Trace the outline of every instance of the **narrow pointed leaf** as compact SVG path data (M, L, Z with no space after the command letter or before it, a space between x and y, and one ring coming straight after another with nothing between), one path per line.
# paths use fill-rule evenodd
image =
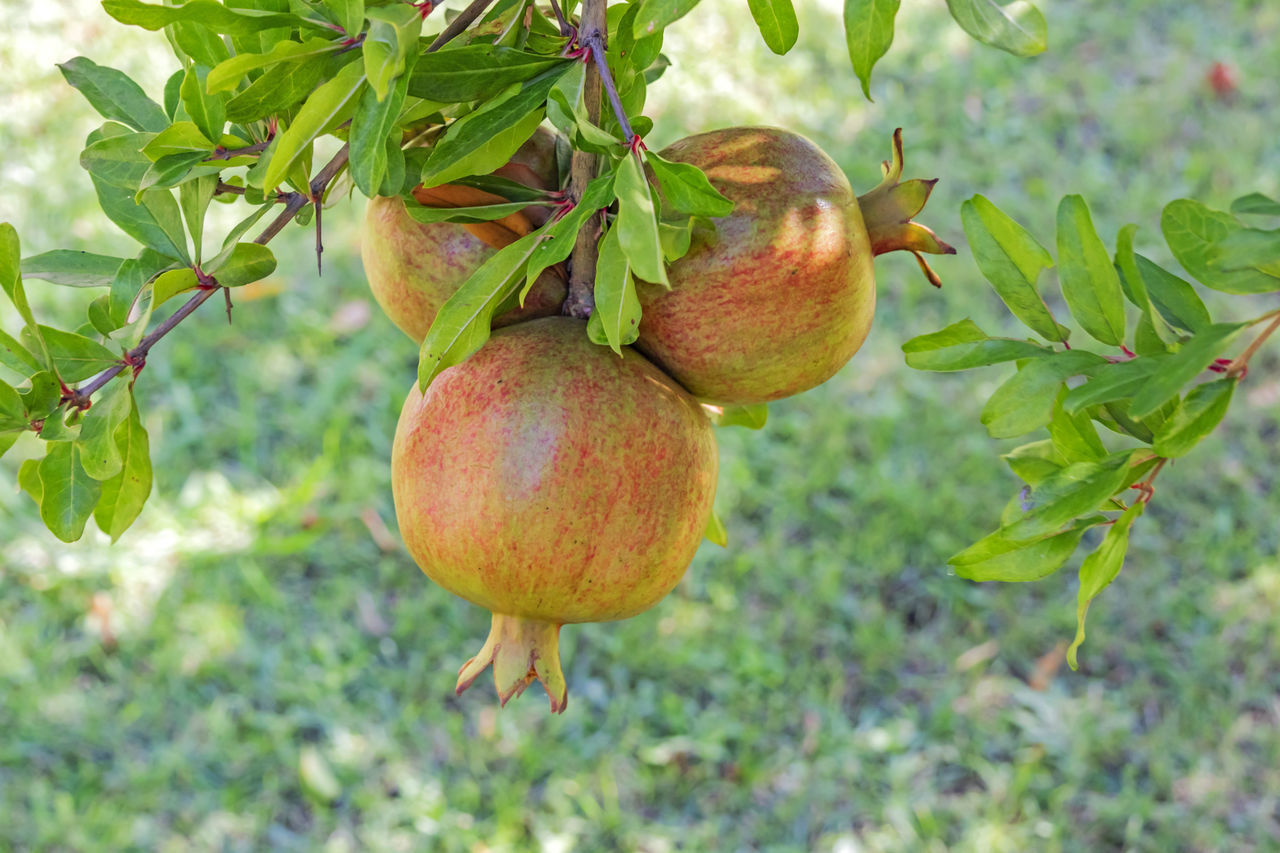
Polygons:
M236 55L220 63L210 71L205 82L207 91L213 93L224 92L234 89L249 72L254 71L284 62L314 60L342 49L341 44L324 38L313 38L303 42L285 41L277 43L268 53L252 53Z
M120 363L121 357L97 342L85 336L42 325L40 331L61 377L65 382L72 383L87 379L106 369Z
M420 56L411 72L407 90L409 95L443 103L467 102L486 98L516 83L524 83L557 66L569 66L569 61L559 57L538 55L500 46L474 44Z
M600 244L594 288L595 307L588 325L588 333L598 330L600 336L593 336L593 341L601 342L598 337L620 355L622 346L633 343L638 338L641 309L629 263L619 242L618 227L608 229Z
M718 427L738 426L753 430L760 430L766 425L768 417L768 407L766 403L718 406L704 406L713 424Z
M1098 435L1092 420L1087 414L1067 412L1062 405L1064 387L1055 403L1052 417L1048 425L1049 432L1055 448L1068 463L1083 461L1094 461L1106 457L1107 451Z
M712 543L721 547L727 547L728 543L728 533L722 521L713 510L709 516L704 534L704 538Z
M1125 487L1130 470L1130 461L1136 451L1121 451L1101 461L1073 463L1050 475L1029 491L1022 503L1022 512L1001 530L1001 535L1011 542L1037 539L1057 532L1066 524L1074 519L1101 510L1112 496Z
M1085 558L1079 573L1080 586L1078 593L1077 618L1078 625L1076 636L1067 651L1067 660L1073 670L1078 669L1077 652L1085 637L1085 622L1088 609L1092 600L1115 579L1122 567L1129 542L1129 535L1133 523L1144 511L1146 504L1136 500L1113 524L1097 550Z
M1053 266L1053 257L1026 230L980 194L964 202L961 211L963 227L978 267L1014 315L1035 332L1050 341L1065 341L1069 332L1055 321L1036 289L1036 282L1041 271Z
M895 20L901 0L844 0L843 18L846 42L850 59L855 73L861 82L864 95L870 101L870 80L873 67L887 52L893 41Z
M1063 295L1073 315L1087 333L1102 343L1118 347L1123 344L1126 329L1123 296L1118 274L1106 248L1095 230L1087 205L1080 195L1068 195L1063 198L1058 208L1057 233L1059 276Z
M1040 580L1053 574L1063 566L1074 552L1085 531L1099 522L1095 520L1073 526L1060 533L1030 542L1008 543L1011 547L1007 550L1001 550L1004 544L995 533L951 558L951 563L957 576L975 581L1026 582ZM987 553L996 550L1000 553Z
M1279 202L1261 193L1254 192L1236 199L1232 203L1230 213L1238 215L1280 216L1280 202Z
M1194 387L1155 434L1152 449L1162 457L1174 458L1186 455L1193 447L1214 430L1221 421L1229 407L1237 382L1235 378L1225 378L1205 383Z
M23 276L41 279L65 286L82 287L110 286L124 259L73 250L53 250L23 260L21 266Z
M990 338L972 320L965 319L934 333L919 336L904 343L902 347L907 365L915 369L938 371L956 371L1015 360L1051 355L1054 351L1034 343L1005 338Z
M277 144L263 178L263 188L268 191L277 187L310 150L313 142L320 136L336 127L352 115L356 99L365 83L363 65L352 63L342 68L337 75L314 91L307 99L292 122L278 139Z
M421 346L418 373L420 390L425 390L441 371L464 361L489 339L494 311L505 300L518 291L534 249L545 236L543 229L523 237L499 251L474 272L442 306Z
M388 141L391 140L399 148L400 134L396 123L405 101L408 76L402 74L391 88L389 97L379 100L373 88L366 88L361 94L353 115L348 138L350 146L350 172L357 186L368 198L376 196L388 171Z
M1087 371L1095 370L1106 364L1105 359L1088 352L1077 350L1035 359L1028 362L994 392L983 409L981 419L993 438L1017 437L1049 423L1058 394L1066 378Z
M1129 410L1130 416L1140 419L1158 409L1167 401L1179 393L1183 386L1202 373L1215 358L1221 355L1249 324L1243 323L1228 323L1209 326L1198 333L1177 352L1163 360L1161 370L1142 386L1133 397Z
M267 28L289 28L304 26L323 27L319 22L310 22L299 16L244 8L232 9L214 0L189 0L181 6L166 6L143 3L138 0L103 0L102 6L109 15L122 23L156 31L172 23L185 22L206 26L219 33L235 36L253 36Z
M615 187L619 208L615 225L622 250L631 264L634 274L642 280L654 283L668 284L662 245L658 230L657 216L649 186L638 157L627 155L619 165Z
M263 279L275 271L277 263L273 253L267 246L249 242L242 242L225 252L212 262L205 272L213 277L221 287L229 287L241 286Z
M203 65L194 65L188 69L180 88L181 101L188 114L207 139L215 143L221 139L226 120L225 95L220 93L210 94L206 91L206 81L210 70Z
M593 179L588 184L578 204L559 220L551 221L540 230L545 236L534 248L531 253L527 271L527 280L520 294L521 303L532 288L538 277L544 270L567 259L571 253L578 233L593 214L611 204L614 198L614 173L607 173Z
M1212 319L1203 302L1191 284L1164 269L1140 254L1135 254L1136 264L1154 309L1171 325L1186 332L1197 332L1212 324Z

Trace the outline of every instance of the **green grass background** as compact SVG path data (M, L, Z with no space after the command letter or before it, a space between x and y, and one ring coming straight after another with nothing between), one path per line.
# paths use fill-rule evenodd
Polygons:
M905 257L878 260L881 304L871 339L850 366L820 389L775 405L763 432L723 431L719 511L731 532L728 550L705 545L679 589L652 611L623 623L569 627L563 636L570 711L552 718L537 688L499 712L486 683L455 699L455 668L481 645L489 615L431 586L402 550L380 548L369 526L393 523L387 463L395 415L414 371L415 349L370 303L358 261L359 202L328 215L326 274L316 277L307 232L276 240L282 272L252 299L242 295L230 327L219 310L204 311L158 347L138 386L158 468L156 491L139 524L113 548L95 533L73 547L55 542L15 487L0 493L0 850L644 851L1260 851L1280 849L1280 497L1275 492L1280 364L1274 344L1257 359L1225 426L1164 475L1118 580L1093 607L1080 672L1052 669L1074 629L1075 565L1038 585L976 585L948 575L945 558L994 526L1015 484L977 420L982 402L1007 370L925 376L902 365L901 341L969 315L991 329L1014 330L965 251L958 204L981 191L1051 244L1057 198L1082 192L1108 242L1124 222L1140 223L1139 249L1164 261L1157 219L1165 202L1188 194L1220 208L1247 191L1280 192L1280 6L1271 0L1046 2L1051 51L1023 61L975 44L950 23L942 0L904 3L895 47L876 70L871 105L862 98L839 39L839 3L801 1L801 44L785 59L767 54L740 0L705 0L668 38L674 67L650 95L655 145L713 126L767 122L807 133L839 161L860 191L874 185L894 127L905 127L908 175L943 178L923 219L962 251L935 264L947 286L935 293ZM88 0L45 5L3 0L0 40L0 218L18 225L28 253L69 245L106 252L127 245L95 216L89 181L74 165L81 138L98 120L51 66L77 53L131 70L155 92L167 71L163 40L115 25ZM73 317L81 295L32 283L40 311ZM1214 60L1231 64L1240 78L1234 98L1216 99L1203 78ZM1223 317L1246 317L1275 301L1212 298ZM39 445L25 439L0 464L5 482ZM102 612L118 645L104 646Z

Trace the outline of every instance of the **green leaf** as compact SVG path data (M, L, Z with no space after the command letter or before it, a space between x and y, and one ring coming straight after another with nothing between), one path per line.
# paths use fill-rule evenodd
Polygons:
M1236 378L1225 378L1204 383L1193 388L1154 435L1153 450L1162 457L1174 458L1186 455L1191 449L1216 428L1227 412L1237 383Z
M1140 419L1160 408L1166 401L1178 394L1183 386L1207 369L1208 365L1225 350L1248 325L1247 323L1213 324L1198 333L1181 347L1178 352L1162 360L1161 369L1134 394L1129 410L1130 416Z
M659 220L659 233L664 257L668 264L683 257L690 251L694 218L687 216L675 222L665 219Z
M198 153L205 156L213 152L216 147L216 142L210 140L202 130L192 121L180 121L174 123L161 132L152 136L140 150L143 155L153 162L170 155ZM102 159L104 154L110 154L110 148L126 145L125 139L116 138L111 140L105 140L90 147L81 158L82 166L103 175L102 168L94 169L91 165ZM121 180L115 180L125 187L130 185ZM136 187L140 181L135 181L132 185Z
M748 0L749 8L766 44L774 54L785 55L794 45L798 37L799 29L795 11L790 0Z
M1030 233L980 194L963 203L961 210L963 228L978 267L1013 314L1031 329L1049 341L1066 341L1069 331L1056 322L1036 290L1036 282L1041 271L1053 266L1053 258Z
M600 241L594 290L595 307L588 324L588 332L597 343L606 343L621 356L621 346L633 343L638 338L641 309L630 265L620 243L618 227L611 227Z
M51 368L54 364L50 352L25 295L20 266L20 242L16 230L8 223L0 223L0 285L24 321L26 330L35 340L36 348L42 356L42 365ZM21 347L21 351L26 351L26 347ZM13 353L20 358L19 353Z
M22 398L14 388L6 383L0 381L0 431L23 430L29 428L29 420L27 408Z
M1074 552L1085 531L1100 522L1098 516L1072 526L1060 533L1028 542L1006 542L997 531L969 548L953 556L949 561L957 576L975 581L1027 582L1039 580L1052 575L1064 565Z
M62 388L58 379L51 371L39 371L28 378L28 390L22 392L23 405L26 411L28 420L34 420L49 417L61 403Z
M425 206L417 203L411 198L405 198L406 211L415 221L425 224L440 222L475 223L499 219L524 210L529 207L528 202L520 201L470 207L448 208L440 208Z
M117 429L130 415L133 405L133 400L129 385L129 378L113 379L98 395L84 417L80 437L81 462L86 472L96 480L105 481L117 475L122 468L122 460L115 436Z
M332 12L336 21L349 36L354 36L360 33L363 28L365 12L365 5L364 0L323 0L324 5Z
M313 38L302 42L282 41L275 44L271 50L265 53L251 53L236 55L217 65L209 73L205 83L208 93L218 93L234 89L247 73L282 63L306 63L341 50L341 44L324 38Z
M506 164L523 143L530 137L544 116L544 103L564 68L555 68L540 75L522 86L513 86L451 125L435 147L423 169L420 181L428 187L437 186L468 175L486 174Z
M766 425L768 416L768 407L766 403L718 406L703 405L713 424L718 427L738 426L753 430L760 430Z
M1153 307L1170 325L1187 332L1197 332L1211 324L1212 320L1208 311L1192 285L1137 253L1136 264Z
M1047 26L1043 15L1028 0L1015 0L1004 5L994 0L946 0L952 17L967 33L980 42L1018 56L1032 56L1047 50Z
M982 410L981 420L993 438L1009 438L1022 435L1049 423L1059 390L1067 377L1096 369L1106 364L1105 359L1088 352L1077 350L1034 359L1027 362L1011 377L996 389Z
M216 279L217 284L224 287L233 287L242 286L262 279L274 272L277 266L277 262L272 252L267 246L249 242L244 242L236 244L213 260L205 272Z
M1230 213L1237 215L1247 215L1280 216L1280 202L1279 202L1261 193L1254 192L1236 199L1232 203Z
M41 325L40 332L47 345L60 377L69 384L87 379L121 362L121 357L92 339L70 332Z
M370 25L361 49L365 74L379 101L386 99L396 78L405 73L407 57L416 46L421 31L423 20L417 9L409 4L369 8L368 13Z
M1163 368L1168 356L1145 356L1140 358L1103 365L1095 370L1088 381L1070 390L1064 398L1063 405L1066 411L1072 414L1093 406L1132 396Z
M1046 478L1065 467L1067 463L1055 447L1051 438L1022 445L1002 456L1014 474L1030 486L1035 487Z
M0 364L21 376L29 376L32 372L41 370L42 364L31 352L16 339L0 328Z
M500 250L479 267L442 306L422 343L418 373L420 389L424 391L440 372L467 359L487 341L490 335L493 314L497 307L518 289L535 248L546 235L545 226Z
M184 22L206 26L219 33L235 36L253 36L267 28L291 28L303 25L319 27L323 25L292 14L280 14L248 8L232 9L214 0L189 0L181 6L163 6L147 4L134 0L103 0L102 6L109 15L123 24L138 26L149 31L157 31L170 24Z
M915 337L902 345L907 365L915 369L938 371L955 371L1021 359L1051 355L1054 351L1034 343L1005 338L991 338L968 318L936 332Z
M611 204L614 198L614 173L610 172L592 179L588 184L579 201L569 212L558 220L552 220L540 230L546 237L536 244L530 256L526 283L519 296L522 303L543 271L549 267L567 259L571 253L578 233L593 214Z
M318 137L332 130L352 115L356 99L365 83L364 67L357 62L345 66L330 80L311 93L293 121L277 139L277 144L263 178L262 187L268 191L277 187L295 166L310 153L312 144Z
M179 242L174 240L166 226L159 221L150 207L135 201L134 193L126 189L104 182L95 175L91 175L101 209L114 224L131 237L162 255L187 263L191 260L183 240ZM168 190L148 190L147 193L163 193L168 194Z
M19 430L0 433L0 458L2 458L21 436L23 431Z
M23 461L18 472L18 484L20 489L29 495L38 507L42 498L42 487L39 477L39 467L42 460L31 458Z
M1060 202L1057 217L1057 236L1059 276L1064 297L1074 317L1091 336L1102 343L1118 347L1124 343L1125 321L1123 298L1119 277L1106 248L1095 230L1087 205L1080 195L1067 195Z
M1056 533L1069 521L1099 510L1114 495L1125 486L1134 454L1142 451L1126 450L1111 455L1104 460L1072 463L1051 474L1031 489L1023 500L1021 514L999 532L1009 542L1028 541Z
M1210 251L1232 232L1244 227L1229 213L1213 210L1194 200L1181 199L1173 201L1163 209L1161 220L1162 232L1174 256L1189 274L1204 285L1213 289L1231 293L1262 293L1280 289L1280 283L1274 278L1256 270L1228 271L1214 268L1210 263Z
M689 12L697 5L698 0L641 0L640 10L637 14L633 28L633 36L638 41L663 29Z
M1230 233L1208 250L1208 261L1211 267L1227 271L1256 270L1274 278L1280 278L1280 230L1239 229ZM1275 285L1280 289L1280 281Z
M888 52L894 37L894 22L900 6L900 0L844 0L843 18L847 48L854 71L861 82L864 95L870 102L870 79L873 67Z
M723 548L728 546L728 533L722 521L714 511L713 509L709 515L703 538Z
M115 438L122 467L116 476L102 484L102 494L93 515L98 527L115 542L139 515L150 493L152 486L152 469L149 451L149 439L135 404L127 419L116 429Z
M84 57L77 57L57 66L67 82L81 92L95 110L105 117L122 123L142 132L158 132L168 126L169 121L162 108L148 97L139 85L122 72L110 67L101 66Z
M537 55L510 48L484 44L476 44L420 55L410 77L407 90L409 95L443 103L459 103L485 99L518 83L524 83L560 65L562 73L570 63L561 57Z
M74 542L82 536L85 525L101 495L101 484L88 475L80 461L80 452L76 443L60 441L48 443L47 455L40 461L38 470L41 491L40 514L47 528L63 542Z
M181 102L194 123L209 141L216 144L221 138L226 121L225 97L222 93L210 94L206 91L206 82L209 72L207 66L195 65L188 69L180 89Z
M1087 611L1092 600L1113 581L1121 569L1128 546L1130 529L1133 523L1144 511L1146 504L1136 500L1113 524L1096 551L1086 557L1079 571L1080 587L1078 593L1077 618L1078 626L1076 636L1067 651L1067 660L1073 670L1078 669L1077 652L1085 637L1085 623Z
M1138 226L1130 224L1121 228L1117 237L1115 264L1120 273L1120 283L1125 296L1142 311L1143 315L1135 332L1135 347L1140 355L1168 349L1163 345L1177 343L1179 335L1155 304L1141 271L1133 245ZM1145 346L1149 342L1143 340L1144 335L1148 338L1154 337L1160 342L1160 346ZM1192 292L1192 297L1198 299Z
M714 187L701 169L691 164L669 161L652 152L646 152L645 161L652 169L659 183L662 194L676 210L695 216L722 217L729 215L734 207L734 203L723 195Z
M72 250L53 250L23 260L21 265L23 276L41 279L65 286L82 287L97 287L110 285L124 259Z
M195 24L181 22L170 25L167 32L178 48L196 63L207 68L215 66L229 57L230 53L227 46L218 35L206 27Z
M357 186L369 199L376 196L388 172L388 141L399 147L401 132L396 123L404 104L409 76L401 75L391 89L390 96L380 100L372 87L362 91L354 112L348 138L350 149L350 172Z
M203 254L203 232L205 216L217 190L218 180L217 175L208 175L183 183L179 188L179 205L194 246L194 260L197 264L201 263Z
M1053 414L1048 426L1051 439L1056 450L1066 462L1093 461L1107 457L1107 451L1098 435L1091 418L1086 413L1070 413L1063 408L1062 401L1067 389L1063 388L1054 404Z
M626 155L619 164L615 187L618 203L618 214L615 223L621 248L630 262L635 275L642 280L669 286L658 228L657 216L649 186L638 156Z
M193 269L184 267L163 273L156 278L151 286L150 308L153 309L163 304L176 295L195 289L199 282Z
M340 63L345 63L344 67L354 65L359 67L358 56L355 52L334 57L324 56L273 65L247 87L229 100L226 105L228 121L243 123L261 120L273 115L285 114L307 98L320 83L333 77Z

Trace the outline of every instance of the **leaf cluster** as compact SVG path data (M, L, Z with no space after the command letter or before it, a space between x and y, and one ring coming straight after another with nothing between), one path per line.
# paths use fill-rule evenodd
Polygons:
M1068 653L1074 668L1089 603L1116 577L1123 563L1131 527L1152 495L1154 477L1167 462L1186 455L1221 423L1253 351L1280 322L1280 309L1243 321L1215 322L1193 284L1135 251L1136 225L1126 225L1118 234L1113 252L1102 242L1083 198L1067 195L1057 209L1056 255L980 194L963 203L961 220L977 266L1012 314L1034 334L1024 339L990 336L968 319L903 344L907 365L921 370L956 371L1011 362L1017 370L993 391L980 416L992 438L1013 439L1043 430L1049 435L1011 449L1003 458L1023 485L1005 507L999 528L949 560L957 575L974 580L1028 581L1048 577L1067 563L1089 529L1104 526L1107 532L1081 565L1077 636ZM1260 293L1280 290L1280 231L1250 227L1241 216L1280 217L1280 204L1256 193L1237 200L1229 213L1186 199L1171 202L1162 213L1161 230L1172 254L1199 285L1229 293ZM1225 357L1248 329L1270 321L1251 346L1234 359ZM1046 299L1038 283L1043 272L1056 266L1060 299ZM1065 306L1071 320L1090 340L1069 344L1072 332L1050 305Z

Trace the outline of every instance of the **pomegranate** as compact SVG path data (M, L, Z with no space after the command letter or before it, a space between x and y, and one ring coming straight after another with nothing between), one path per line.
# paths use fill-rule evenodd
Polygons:
M710 422L696 401L640 354L626 347L621 357L588 341L584 321L552 316L502 328L468 361L443 371L422 395L414 385L402 410L392 450L393 494L402 537L411 555L430 578L453 593L493 612L491 632L481 651L461 668L456 688L461 694L491 663L501 704L540 679L555 713L564 711L568 691L559 661L558 636L563 624L623 619L646 610L663 598L683 576L703 536L714 496L718 459Z
M812 142L796 134L775 128L739 127L686 137L661 152L662 157L699 166L718 190L736 204L731 215L714 220L714 229L695 230L692 250L669 266L670 290L646 282L637 286L643 314L636 346L699 398L718 404L760 403L789 396L820 384L842 367L862 345L871 325L875 302L874 255L900 249L914 253L932 284L939 282L919 253L955 253L926 228L910 220L924 207L935 181L900 181L903 163L900 131L894 134L893 161L884 163L884 181L872 191L858 198L837 165Z
M392 321L414 341L421 343L441 306L473 272L501 247L528 232L517 225L506 227L501 223L481 223L473 226L446 222L421 223L411 217L403 200L399 196L372 198L367 207L360 248L366 276L376 301ZM556 185L555 134L541 127L506 165L494 173L539 189L551 189ZM522 306L495 317L494 327L557 313L567 292L564 280L552 269L542 274ZM547 214L544 209L533 207L508 219L539 226ZM424 191L420 186L415 192L424 204L432 204L444 188ZM491 196L482 204L500 200ZM484 197L490 194L471 191Z

